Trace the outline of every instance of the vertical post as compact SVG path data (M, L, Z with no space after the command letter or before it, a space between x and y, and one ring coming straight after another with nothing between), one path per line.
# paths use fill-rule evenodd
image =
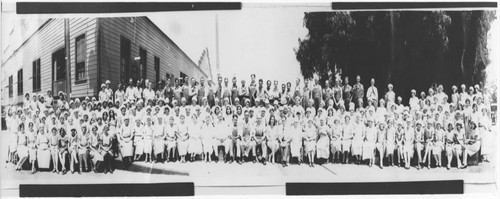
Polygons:
M65 33L64 31L65 39L65 52L66 72L66 82L67 80L66 86L67 96L68 96L66 100L69 101L71 97L71 77L70 73L71 69L70 48L70 35L69 18L65 18L64 21L64 27Z
M218 20L218 16L216 13L215 20L215 25L216 33L215 31L216 37L216 66L216 70L219 75L221 71L220 72L219 57L219 35Z

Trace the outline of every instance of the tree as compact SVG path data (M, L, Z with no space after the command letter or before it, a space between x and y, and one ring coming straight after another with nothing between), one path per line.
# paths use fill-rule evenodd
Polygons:
M485 78L484 69L488 65L487 34L490 28L490 24L495 16L495 11L394 11L366 12L304 13L304 26L309 30L309 34L303 39L299 39L299 46L296 50L296 57L301 66L301 72L305 78L311 78L314 74L318 74L321 80L331 79L333 73L342 71L342 75L353 78L357 75L361 75L364 85L368 84L370 78L375 78L380 92L385 92L385 86L379 86L394 83L396 93L408 99L411 89L426 92L428 88L442 83L447 92L451 89L451 85L465 83L469 85L483 82Z

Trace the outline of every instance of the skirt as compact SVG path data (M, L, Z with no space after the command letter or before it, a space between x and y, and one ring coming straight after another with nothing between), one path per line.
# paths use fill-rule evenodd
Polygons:
M144 139L144 153L148 153L151 154L152 150L152 146L153 142L152 144L153 141L150 139Z
M37 157L38 167L40 168L49 169L50 165L51 159L50 149L49 151L48 148L44 150L40 149L39 149L37 153Z
M384 146L385 146L385 151L386 157L389 155L393 155L394 151L396 147L395 143L393 142L386 142Z
M122 155L122 157L126 157L133 156L134 152L133 143L132 141L128 142L121 142L120 145L120 151Z
M332 140L331 143L331 150L334 151L342 151L342 145L341 141L337 139L338 140Z
M203 153L203 147L202 143L200 139L189 139L188 152L190 153L199 154Z
M494 146L493 141L496 140L493 135L492 132L485 129L481 128L481 134L480 132L481 140L481 154L486 155L487 155L494 151Z
M352 140L342 140L342 151L345 152L350 152L351 150Z
M20 159L21 158L27 158L29 155L28 147L23 145L18 145L17 148L17 153Z
M178 151L180 156L185 155L187 154L187 150L189 145L189 140L185 141L178 141Z
M155 155L162 154L164 152L165 148L165 143L163 139L154 139L153 142L153 150L155 154Z
M416 151L420 153L423 149L423 145L424 146L421 142L416 142L414 145Z
M432 153L436 155L441 155L442 152L444 148L444 143L442 142L435 142L433 145L432 149Z
M316 148L316 141L312 140L310 141L305 141L305 152L309 153L310 152L314 152L314 151Z
M29 155L29 161L31 162L36 161L37 157L37 149L35 148L30 148L28 149Z
M291 143L290 144L290 148L291 156L294 157L299 157L301 155L302 141L301 139L292 139Z
M353 140L352 143L351 147L351 151L352 155L362 155L362 153L363 141L359 140Z
M214 140L212 139L204 139L203 141L202 139L203 152L206 153L211 153L213 152Z
M475 154L479 151L481 146L481 142L478 141L473 144L467 145L465 145L465 150L467 153L467 154L471 156Z
M97 151L95 150L91 150L90 153L91 159L92 157L92 162L95 164L100 161L103 161L104 159L103 155Z
M279 148L279 142L276 140L270 140L267 142L267 146L271 149L272 153L273 151L276 152Z
M135 148L135 155L142 155L144 152L144 142L143 140L139 140L134 142Z
M375 142L367 141L366 140L363 144L362 151L362 158L365 159L373 159L374 157Z
M413 156L414 148L414 144L412 143L406 143L405 145L404 143L403 150L403 151L409 153L411 157Z
M167 150L169 150L175 148L177 145L175 140L166 140L165 143Z
M317 151L316 156L317 158L321 158L328 159L329 157L329 141L328 137L324 136L319 139L318 140L316 144L316 149Z

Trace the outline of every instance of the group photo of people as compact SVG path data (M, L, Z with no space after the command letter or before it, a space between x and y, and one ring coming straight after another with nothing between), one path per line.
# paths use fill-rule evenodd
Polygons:
M172 162L216 162L244 164L255 163L287 166L291 164L305 164L311 167L324 164L345 164L387 167L426 169L441 167L461 169L489 161L489 156L494 150L490 91L477 85L459 85L451 87L452 93L445 93L442 85L434 85L419 93L411 89L411 98L403 99L394 90L395 85L377 85L375 79L370 79L370 85L361 85L361 78L370 78L356 76L352 85L347 77L336 76L330 81L320 82L319 78L282 82L259 79L253 73L248 81L219 76L215 80L176 78L154 83L148 80L131 80L118 84L118 89L112 89L109 79L102 86L97 97L71 98L67 94L60 92L55 97L50 89L44 93L25 93L23 105L7 107L7 132L12 138L9 142L6 161L15 165L15 171L31 169L31 172L76 173L94 172L113 173L116 168L127 169L136 162L168 164Z

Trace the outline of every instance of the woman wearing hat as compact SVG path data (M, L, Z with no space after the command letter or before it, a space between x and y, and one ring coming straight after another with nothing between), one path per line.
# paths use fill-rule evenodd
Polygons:
M340 118L336 116L332 116L333 118L333 123L331 126L330 136L331 140L330 146L331 146L330 150L333 155L333 163L338 163L342 160L340 160L340 155L342 152L342 131L343 129L340 120Z
M375 149L375 144L377 136L377 129L374 125L373 123L374 123L372 118L368 118L367 120L368 126L365 128L364 133L364 140L362 148L362 156L363 160L369 160L369 166L372 167L375 159L374 157ZM381 169L382 168L382 164L380 164Z
M478 126L480 139L481 141L481 151L482 161L485 162L489 162L488 157L491 153L494 148L493 146L494 140L493 138L492 140L492 133L491 129L492 127L492 123L488 113L488 109L486 107L482 107L481 110L481 117L480 115Z
M421 164L423 164L422 153L423 148L424 150L425 135L423 127L422 129L423 122L419 120L420 121L417 121L416 127L414 130L414 136L415 134L414 142L415 152L416 150L418 160L416 168L419 169L421 168Z
M22 169L22 165L28 160L29 156L29 152L27 144L28 144L28 139L25 131L24 124L25 123L21 123L19 126L19 132L17 133L17 137L16 141L17 145L17 154L19 158L19 161L16 166L16 171L18 171Z
M29 158L29 163L30 163L32 167L31 171L34 173L36 172L35 166L36 158L36 154L37 150L36 149L37 133L34 128L34 124L31 120L28 124L28 129L25 134L26 134L27 139L27 143Z
M403 136L403 157L406 169L410 169L410 164L412 156L413 158L414 151L415 145L414 147L415 137L415 130L412 125L407 125L406 129Z
M454 142L455 132L453 128L453 124L452 123L448 123L447 125L448 127L445 136L445 147L447 158L447 169L449 170L451 167L451 163L454 153L454 147L453 149Z

